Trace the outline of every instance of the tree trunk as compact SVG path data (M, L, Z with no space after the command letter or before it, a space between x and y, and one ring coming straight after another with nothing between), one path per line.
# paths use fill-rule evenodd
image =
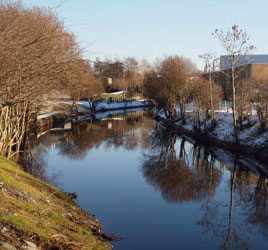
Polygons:
M211 71L209 76L210 88L210 100L211 110L212 118L212 122L213 124L215 120L214 107L213 99L212 90L212 82Z
M237 130L237 126L236 109L236 93L235 78L234 65L232 65L232 102L233 124L233 128L235 143L236 143L240 142L238 140Z

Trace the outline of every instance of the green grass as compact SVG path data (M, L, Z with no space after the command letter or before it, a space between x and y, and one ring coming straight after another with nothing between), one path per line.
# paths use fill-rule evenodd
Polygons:
M82 246L82 249L106 249L105 245L110 246L109 243L100 240L91 232L91 225L97 222L92 217L73 203L67 195L58 189L40 181L22 170L17 164L13 162L0 157L0 182L2 187L0 190L0 223L5 223L12 226L17 229L22 231L31 238L32 235L38 235L41 239L35 243L42 247L55 245L60 246L67 246L63 244L72 244Z

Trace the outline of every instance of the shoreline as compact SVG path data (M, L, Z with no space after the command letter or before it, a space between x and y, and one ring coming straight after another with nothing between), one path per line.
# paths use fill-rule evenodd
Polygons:
M146 101L147 103L143 105L128 106L124 106L113 108L102 108L98 109L93 112L89 109L83 106L83 109L78 111L78 112L75 116L71 111L71 109L66 110L62 110L50 112L38 115L37 116L36 122L37 126L37 130L41 130L42 133L43 131L44 130L49 129L62 123L71 118L75 119L80 116L92 116L92 117L106 113L106 112L119 111L138 109L149 108L153 108L154 104L150 101Z
M0 239L0 248L15 249L108 249L112 249L112 245L108 242L114 240L114 236L107 234L102 231L102 227L98 220L80 207L74 200L74 194L67 193L55 187L43 182L24 171L17 163L0 157Z
M160 117L156 119L157 122L161 122L166 128L174 129L173 130L177 135L182 136L186 136L190 138L196 142L209 147L213 147L225 150L233 154L239 154L250 158L265 164L267 164L268 160L268 147L265 146L261 147L252 146L240 144L236 144L235 142L227 141L223 141L206 133L201 132L187 129L164 118Z
M29 245L34 247L30 249L48 248L59 249L111 249L114 247L109 243L117 238L113 235L102 232L102 226L96 218L92 216L89 212L83 209L75 202L76 194L70 194L49 184L43 182L23 170L21 166L12 161L4 159L0 157L0 199L1 197L0 219L0 247L15 249L27 248ZM37 119L37 129L41 129L62 123L73 116L70 110L60 110L41 115L41 118ZM154 107L151 103L147 102L146 105L140 105L111 108L101 108L94 113L99 114L111 111ZM82 110L77 115L92 115L90 110ZM6 177L12 179L12 183L5 181ZM13 207L13 202L19 203L17 207ZM58 223L62 229L58 232ZM20 188L23 184L23 189Z

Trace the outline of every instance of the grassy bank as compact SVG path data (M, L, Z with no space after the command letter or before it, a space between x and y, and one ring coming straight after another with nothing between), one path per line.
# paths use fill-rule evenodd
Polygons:
M0 158L0 242L5 242L21 250L26 240L32 242L41 249L111 249L111 245L106 241L98 221L85 211L78 207L72 200L69 195L52 186L42 182L21 170L19 166L13 162Z

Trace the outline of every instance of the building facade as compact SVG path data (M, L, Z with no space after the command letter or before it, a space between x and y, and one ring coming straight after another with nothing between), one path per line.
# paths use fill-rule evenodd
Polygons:
M238 58L234 57L236 76L237 76L236 81L237 84L245 80L268 80L268 55L247 55L245 56L241 56ZM223 89L225 98L227 99L231 96L232 92L231 66L230 60L229 56L224 55L220 57L220 71L212 73L212 79L217 83L221 85Z

